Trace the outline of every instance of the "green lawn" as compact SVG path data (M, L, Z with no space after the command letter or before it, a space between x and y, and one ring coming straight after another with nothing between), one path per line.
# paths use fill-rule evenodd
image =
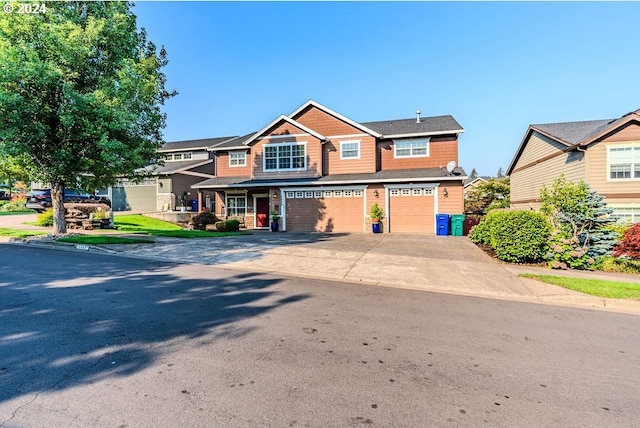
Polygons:
M114 223L118 231L130 233L137 233L158 236L182 238L207 238L214 237L231 236L249 234L246 232L221 232L193 230L183 230L180 226L160 220L140 215L122 215L114 217Z
M33 214L36 212L30 209L29 210L23 211L0 211L0 216L9 215L16 215Z
M55 241L78 244L94 245L115 244L131 244L150 243L154 243L154 240L122 237L105 235L84 235L78 236L72 236L59 238Z
M4 228L0 228L0 236L6 236L18 238L24 238L32 236L36 236L48 234L46 232L34 231L16 229Z
M634 283L604 280L566 277L547 275L522 274L519 276L541 281L546 283L563 287L569 289L596 296L608 298L629 299L640 300L640 283Z

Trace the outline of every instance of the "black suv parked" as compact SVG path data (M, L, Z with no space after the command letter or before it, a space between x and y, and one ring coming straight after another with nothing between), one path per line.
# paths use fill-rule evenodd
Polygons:
M52 206L51 189L35 189L27 194L27 199L26 208L32 209L38 212L42 212ZM105 197L93 196L86 193L80 192L74 189L65 189L64 198L64 203L80 203L85 202L104 203L111 207L111 203L109 199Z

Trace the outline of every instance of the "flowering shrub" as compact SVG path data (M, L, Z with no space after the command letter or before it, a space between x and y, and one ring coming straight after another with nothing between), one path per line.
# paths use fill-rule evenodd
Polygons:
M548 242L549 248L546 257L550 268L557 269L565 269L569 268L576 269L588 269L595 261L588 253L588 249L581 245L579 239L564 232L556 231L551 234Z

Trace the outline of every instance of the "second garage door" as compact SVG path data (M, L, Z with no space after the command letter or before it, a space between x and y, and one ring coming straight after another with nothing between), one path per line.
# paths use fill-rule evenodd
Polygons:
M434 205L434 188L391 188L389 190L389 228L391 233L418 233L435 234L434 224L435 220Z
M357 189L337 189L329 190L286 191L286 231L303 232L364 232L364 203L363 190Z

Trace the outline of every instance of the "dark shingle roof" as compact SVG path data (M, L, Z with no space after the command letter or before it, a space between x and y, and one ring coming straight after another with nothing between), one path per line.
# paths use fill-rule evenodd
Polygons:
M154 174L172 174L178 172L183 171L199 166L214 162L213 159L199 159L201 160L177 161L165 162L165 165L152 165L144 168L143 171L147 172L151 172Z
M549 135L560 139L567 143L574 145L579 143L587 139L591 136L596 135L610 124L617 119L605 119L603 120L582 121L574 122L540 124L533 124L531 127Z
M212 147L213 151L239 147L245 147L243 143L255 134L255 132L246 135L233 138L226 141L222 141Z
M168 151L177 150L200 149L205 149L210 147L224 142L230 139L235 138L235 136L230 136L228 137L222 137L201 139L180 141L170 142L165 142L160 150L161 152Z
M398 170L379 171L374 173L342 174L338 174L315 178L287 179L274 179L252 180L245 177L225 177L208 179L191 186L194 188L225 188L260 187L286 185L328 185L336 183L345 184L359 184L375 182L397 182L401 181L410 182L424 182L435 181L447 177L463 179L466 175L465 171L461 167L456 167L451 175L443 168L433 168Z
M461 125L450 115L444 115L446 116L422 117L418 123L415 118L360 123L366 127L385 136L394 135L414 134L437 133L448 133L446 132L458 133L463 131Z

